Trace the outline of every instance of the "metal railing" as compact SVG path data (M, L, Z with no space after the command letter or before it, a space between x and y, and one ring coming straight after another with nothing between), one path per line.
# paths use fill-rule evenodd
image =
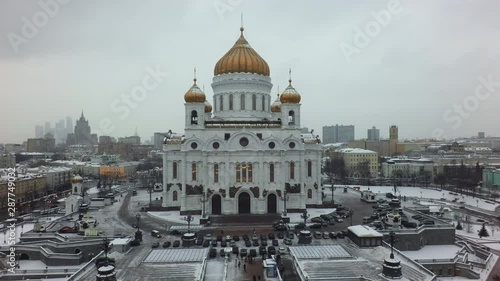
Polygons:
M95 260L104 254L104 251L102 251L98 254L91 260L82 267L76 271L73 275L71 275L67 281L78 280L77 278L84 273L86 273L87 269L90 267L95 267Z

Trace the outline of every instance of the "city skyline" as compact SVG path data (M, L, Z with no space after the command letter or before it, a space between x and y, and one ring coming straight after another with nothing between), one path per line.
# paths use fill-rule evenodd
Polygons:
M21 142L35 135L33 129L42 120L59 120L60 116L70 115L75 121L82 108L93 132L114 137L131 136L137 126L142 139L149 139L155 132L168 131L182 132L182 125L175 121L184 115L179 104L192 83L194 66L200 88L204 88L208 101L213 104L211 84L215 64L239 34L242 11L244 15L245 35L251 45L269 63L274 95L286 88L290 67L294 86L302 96L303 124L321 135L321 127L336 124L354 124L356 129L355 135L362 138L373 125L380 129L380 137L388 137L389 125L398 125L400 139L443 137L476 136L479 131L485 131L487 136L500 136L500 131L491 120L495 120L495 106L500 103L498 92L500 43L496 35L500 26L494 19L500 4L495 2L462 1L423 2L375 1L363 4L319 2L313 6L302 3L274 2L190 2L174 5L158 2L143 3L139 9L131 2L122 2L121 13L113 13L114 5L96 2L94 7L73 2L60 5L44 26L35 26L30 36L27 22L33 22L33 14L47 10L36 2L5 1L1 3L0 33L5 35L0 44L0 70L6 78L2 90L8 94L6 108L1 117L10 122L2 123L0 143ZM145 89L145 95L130 104L124 98L141 87ZM90 16L83 16L82 9L89 9ZM16 106L22 99L23 111ZM286 13L271 12L283 9Z

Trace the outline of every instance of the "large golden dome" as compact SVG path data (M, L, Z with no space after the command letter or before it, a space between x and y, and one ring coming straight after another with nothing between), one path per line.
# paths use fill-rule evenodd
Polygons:
M241 35L234 45L217 63L214 69L214 75L217 75L231 73L251 73L269 76L270 72L268 64L249 44L243 35L243 27L240 28Z
M300 103L301 99L301 97L300 95L291 84L292 80L290 78L288 87L285 90L281 95L280 98L281 103L297 104Z
M184 98L185 102L188 103L204 103L206 99L206 97L202 90L198 87L196 83L197 79L196 78L192 80L194 81L194 82L191 88L185 93Z

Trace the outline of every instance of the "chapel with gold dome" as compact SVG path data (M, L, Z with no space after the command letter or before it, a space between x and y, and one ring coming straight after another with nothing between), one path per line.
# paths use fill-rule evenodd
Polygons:
M248 213L261 214L271 213L285 215L290 211L299 212L309 207L322 204L321 171L321 146L315 137L308 133L301 133L301 96L292 85L291 76L287 88L271 101L272 86L269 65L259 53L251 46L246 38L242 27L238 38L233 45L215 64L212 82L212 103L208 101L208 95L198 87L196 77L184 96L185 118L185 133L169 134L165 139L163 149L163 199L162 206L174 210L180 210L182 214L201 214L206 216L240 214Z

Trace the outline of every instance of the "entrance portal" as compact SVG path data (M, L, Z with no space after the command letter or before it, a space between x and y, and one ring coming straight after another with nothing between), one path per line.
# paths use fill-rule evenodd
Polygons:
M267 198L267 212L270 213L277 213L277 196L274 194L269 194Z
M211 214L216 215L220 215L221 213L221 196L217 194L216 194L212 196L211 202L212 210Z
M238 197L238 212L239 214L243 214L250 213L250 205L251 207L250 200L250 195L246 192L242 192Z

